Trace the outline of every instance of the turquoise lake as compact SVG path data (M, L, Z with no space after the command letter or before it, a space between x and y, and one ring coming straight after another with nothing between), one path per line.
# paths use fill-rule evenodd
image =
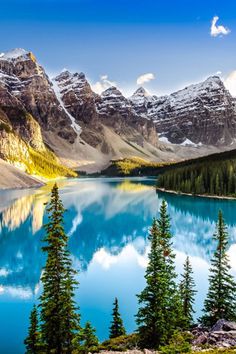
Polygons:
M167 201L172 223L173 243L176 255L176 268L179 275L182 271L182 264L188 254L192 263L198 292L196 298L196 318L200 315L207 286L209 262L215 246L212 238L219 208L223 211L230 237L229 254L234 275L236 276L236 201L188 197L155 192L155 179L141 178L123 179L119 178L107 179L87 179L59 181L60 194L67 212L65 214L65 228L69 236L69 247L72 255L74 266L79 272L78 277L80 284L75 296L80 309L82 324L89 320L96 327L98 336L102 340L107 338L114 298L118 296L121 312L127 332L132 332L135 328L135 320L134 316L137 311L137 295L144 287L144 274L149 250L148 231L153 217L158 215L160 204L163 198ZM42 225L46 222L45 203L49 200L51 184L36 190L0 191L0 354L19 354L24 353L23 341L27 332L29 314L41 291L40 277L45 258L41 250L44 231Z

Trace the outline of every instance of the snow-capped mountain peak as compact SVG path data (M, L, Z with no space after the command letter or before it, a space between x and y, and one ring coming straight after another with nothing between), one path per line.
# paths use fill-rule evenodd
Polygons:
M133 94L129 99L135 111L137 116L140 116L145 118L149 118L148 116L149 106L151 106L153 101L155 101L155 97L149 94L147 90L142 87L139 87Z
M133 94L131 97L138 97L136 96L142 97L146 97L150 96L149 92L144 88L143 87L139 87Z
M24 50L26 49L20 48L16 48L12 50L5 53L1 53L0 56L0 60L14 60L20 58L26 59L30 59L30 57L32 54L31 52Z
M101 97L106 97L117 96L115 97L123 96L120 90L116 89L118 88L114 86L112 86L108 88L101 93Z

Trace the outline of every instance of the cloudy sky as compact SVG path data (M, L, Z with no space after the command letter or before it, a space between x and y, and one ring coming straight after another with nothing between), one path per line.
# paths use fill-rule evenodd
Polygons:
M160 0L21 0L0 1L1 9L0 13L1 53L16 47L21 47L33 51L40 63L44 65L51 76L65 68L74 71L83 71L94 85L94 89L100 91L112 84L116 85L128 95L141 84L150 91L159 95L174 91L190 83L197 82L215 73L221 73L231 91L236 94L236 44L236 0L201 0L195 1L183 0L164 1Z

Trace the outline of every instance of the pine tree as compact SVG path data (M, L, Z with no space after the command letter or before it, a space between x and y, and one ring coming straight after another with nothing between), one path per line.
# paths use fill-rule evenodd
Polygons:
M182 327L183 315L181 305L180 293L177 284L177 275L175 269L175 255L173 251L172 238L171 230L170 218L167 211L167 204L163 199L160 209L160 215L158 220L157 220L160 244L161 244L163 250L164 268L164 276L165 286L164 290L166 294L166 297L169 301L166 311L165 315L168 331L168 338L170 338L177 327Z
M74 293L77 283L74 278L76 273L73 269L69 253L67 248L68 238L64 231L63 220L64 207L59 197L58 188L55 183L51 195L51 200L47 208L49 222L45 225L46 233L44 240L46 244L42 250L48 255L42 276L43 292L40 298L41 302L41 323L42 339L47 353L53 352L57 354L65 353L72 354L72 342L79 327L79 318L74 300Z
M174 332L182 324L182 311L179 292L176 283L175 263L174 265L175 256L172 249L170 226L170 219L167 213L167 206L165 201L163 201L160 210L160 217L158 220L154 219L149 237L151 244L151 249L149 255L149 261L145 276L146 282L146 286L138 297L140 307L137 314L137 318L138 332L141 346L147 348L158 349L160 345L166 344Z
M118 300L119 299L115 298L113 311L112 314L112 320L110 329L110 333L109 338L115 338L126 334L125 327L124 329L123 321L119 312L119 307Z
M189 329L190 327L193 323L193 313L195 312L193 309L194 300L196 292L195 287L195 283L193 277L193 272L189 257L187 257L185 262L184 265L184 271L182 275L182 279L180 283L180 288L181 298L183 310L184 320L186 324L186 329Z
M219 319L236 320L236 301L235 297L236 289L236 284L233 277L230 273L229 259L226 253L228 244L228 234L221 210L219 211L217 227L216 233L214 234L214 238L217 242L217 246L212 259L209 278L209 287L207 296L204 304L203 315L200 322L207 326L213 326Z
M92 327L90 322L87 322L82 332L82 343L79 349L79 352L81 352L85 354L97 351L98 349L99 342L97 337L95 328Z
M29 328L28 335L24 342L26 349L26 354L34 354L39 353L40 338L39 329L38 318L38 314L36 305L34 305L30 315L30 324Z

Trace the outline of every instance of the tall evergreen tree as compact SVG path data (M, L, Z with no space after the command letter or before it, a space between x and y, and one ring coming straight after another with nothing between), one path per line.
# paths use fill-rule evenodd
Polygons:
M112 320L110 329L110 333L109 338L115 338L126 334L125 327L124 329L123 321L119 312L119 307L118 300L119 299L115 298L113 311L112 314Z
M163 200L160 210L160 216L158 220L154 219L149 237L151 244L151 249L149 255L149 261L145 275L146 283L146 287L138 297L140 307L137 314L137 318L138 332L140 340L140 344L142 347L158 349L160 345L166 344L174 332L182 324L182 311L179 293L176 282L175 263L174 265L175 256L172 249L170 226L170 219L167 213L167 204Z
M200 322L207 326L213 326L218 320L223 318L227 320L236 320L236 300L235 296L236 292L236 284L233 277L230 273L229 259L226 253L228 244L228 234L221 210L219 211L218 218L217 228L216 232L213 236L217 243L215 252L211 261L211 265L209 279L209 287L207 296L204 304L203 315Z
M74 278L76 273L73 269L67 246L68 238L64 230L63 221L64 208L62 202L59 197L58 188L55 183L51 195L51 200L47 208L49 220L45 226L46 234L44 241L47 245L43 247L43 251L47 254L46 264L42 275L43 291L40 298L41 302L41 323L42 339L45 345L45 352L50 353L52 352L56 354L66 353L71 354L73 347L72 342L76 332L79 328L79 318L74 300L74 293L77 283Z
M195 283L193 277L193 272L189 257L187 257L185 262L184 265L184 271L182 275L182 279L180 283L180 291L183 310L184 320L186 325L186 329L189 329L190 327L193 323L193 313L195 312L193 308L194 300L196 292L195 287Z
M79 352L81 352L85 354L93 352L98 351L98 347L99 343L98 339L96 335L96 331L95 328L93 328L90 322L87 322L82 332L82 343L80 347L79 348Z
M28 332L28 335L24 342L26 349L26 354L35 354L39 353L40 337L39 331L38 314L36 305L34 305L30 315L30 324Z
M183 319L183 315L181 306L181 302L179 289L177 285L177 275L175 269L175 255L173 251L172 239L170 219L167 209L167 204L165 200L163 200L160 209L160 213L159 217L157 221L159 236L159 241L162 248L163 257L164 263L164 273L163 278L165 286L164 287L164 292L166 295L167 302L167 306L163 308L165 315L166 326L168 330L167 338L170 338L176 329L182 327Z

